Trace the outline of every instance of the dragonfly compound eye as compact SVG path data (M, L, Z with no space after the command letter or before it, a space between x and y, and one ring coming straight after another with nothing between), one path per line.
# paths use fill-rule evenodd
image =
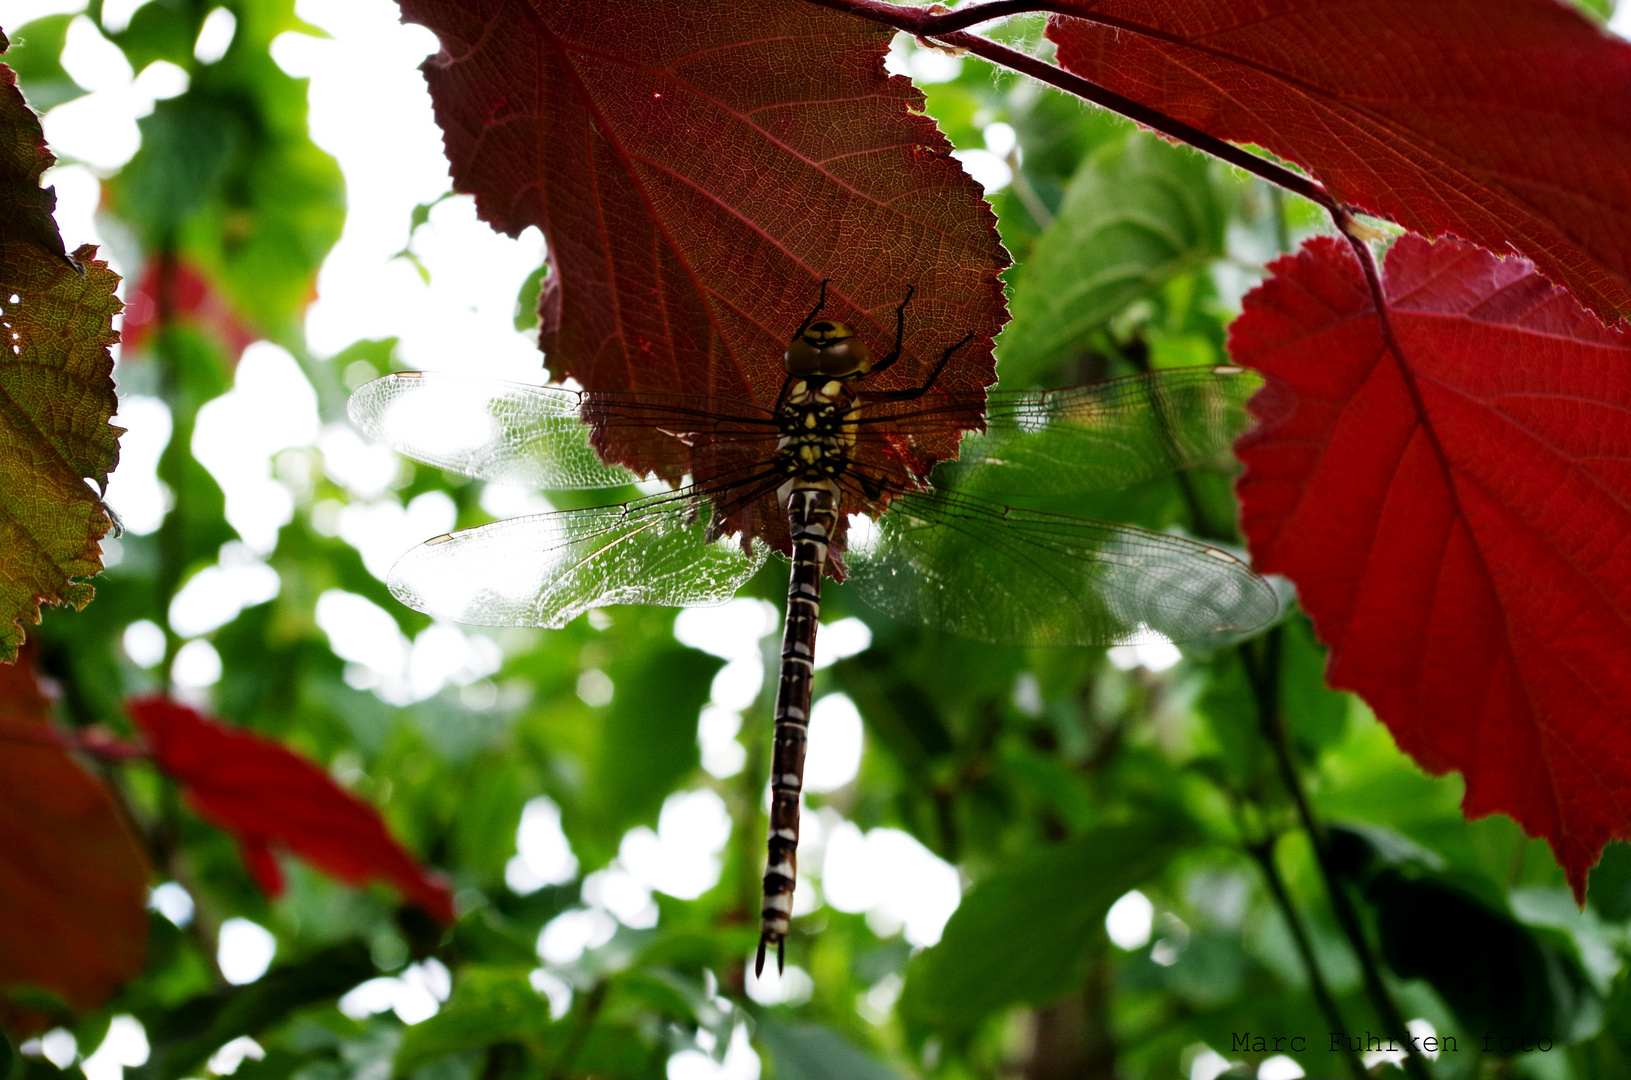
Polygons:
M810 324L788 349L785 355L785 366L790 373L799 376L817 376L840 377L864 374L871 368L870 352L848 325L840 322L822 320Z

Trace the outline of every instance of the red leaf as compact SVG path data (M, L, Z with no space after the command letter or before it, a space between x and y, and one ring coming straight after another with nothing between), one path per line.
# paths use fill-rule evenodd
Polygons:
M1431 236L1454 235L1503 254L1514 248L1611 324L1631 315L1631 199L1625 197L1631 154L1631 45L1609 38L1565 3L1543 0L1076 0L1076 6L1113 25L1057 18L1050 28L1062 67L1224 139L1257 144L1308 169L1337 199Z
M1459 769L1467 781L1463 810L1472 818L1502 811L1550 841L1578 896L1606 840L1631 835L1631 734L1619 717L1631 687L1631 334L1610 331L1521 259L1498 260L1470 245L1405 237L1395 244L1386 263L1385 289L1402 357L1386 348L1361 269L1345 244L1321 237L1273 265L1274 276L1250 294L1230 336L1236 360L1287 381L1301 400L1290 421L1243 444L1243 525L1259 570L1290 575L1331 654L1329 681L1362 694L1407 752L1433 773Z
M101 1005L119 985L141 971L148 929L146 907L149 870L142 851L108 792L82 769L63 748L38 738L49 730L49 708L37 682L29 646L14 665L0 665L0 883L0 1021L13 1028L31 1030L49 1026L50 1019L8 1004L8 990L31 986L50 990L75 1010L88 1011Z
M284 848L340 880L358 886L374 878L392 883L407 898L447 924L455 918L447 882L421 868L390 835L376 809L336 785L322 769L271 740L228 726L162 697L134 700L127 708L151 744L157 765L184 787L189 802L204 819L234 834L250 870L263 889L273 896L280 894L283 880L270 853L273 846Z
M238 316L228 301L195 266L173 256L161 256L146 263L139 281L127 296L121 334L126 356L142 352L160 324L179 321L197 325L223 346L234 360L260 336Z
M555 282L541 298L558 323L544 342L552 372L599 391L638 390L707 394L773 405L783 382L782 353L830 277L828 316L851 322L877 356L888 350L894 335L894 309L914 284L905 355L876 388L919 386L944 348L971 332L976 336L941 378L941 389L967 392L994 381L991 341L1007 316L997 275L1008 262L977 184L964 174L909 81L881 69L893 31L847 15L785 0L532 0L402 0L403 17L434 29L445 50L424 65L457 188L475 194L482 218L510 234L538 225L548 240ZM641 440L666 436L626 430L606 437L608 455L645 472ZM979 422L973 414L951 418L934 460L955 455L958 431Z

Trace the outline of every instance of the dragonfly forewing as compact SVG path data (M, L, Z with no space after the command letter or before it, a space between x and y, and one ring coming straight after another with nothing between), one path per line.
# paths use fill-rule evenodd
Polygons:
M1196 640L1221 631L1251 631L1274 619L1279 603L1268 584L1232 555L1199 542L1128 526L996 505L966 494L931 491L901 495L879 521L877 531L847 554L851 585L862 599L885 614L986 643L1030 646L1117 645L1150 637L1152 631L1174 641Z
M1158 370L1096 384L1047 390L991 392L986 403L986 428L963 437L958 459L941 464L935 471L935 486L978 491L995 496L1049 496L1116 490L1184 467L1216 461L1246 432L1278 423L1293 405L1290 392L1277 382L1266 383L1260 374L1233 365ZM906 438L935 424L943 407L906 404L876 408L862 428ZM966 406L954 401L948 408L961 411Z
M543 514L506 520L432 539L405 554L392 569L388 583L393 594L407 606L435 616L479 625L559 628L590 608L616 604L691 606L717 604L729 599L764 563L769 549L755 541L746 552L739 538L708 539L705 532L709 516L704 497L682 490L623 505Z
M347 408L353 423L367 434L415 460L480 479L543 489L589 489L621 486L639 479L627 470L604 464L589 445L590 430L581 420L582 394L557 388L465 378L434 373L398 373L367 383L353 394Z

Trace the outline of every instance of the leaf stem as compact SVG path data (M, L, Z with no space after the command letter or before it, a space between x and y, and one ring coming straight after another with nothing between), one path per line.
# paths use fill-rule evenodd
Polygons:
M1241 648L1241 656L1257 702L1260 732L1273 751L1281 780L1293 802L1300 821L1308 836L1340 926L1359 962L1367 993L1391 1039L1401 1044L1404 1051L1403 1070L1414 1080L1432 1080L1424 1058L1413 1047L1406 1022L1384 984L1361 921L1332 860L1327 835L1315 815L1298 773L1281 713L1279 697L1283 628L1277 626L1261 639L1262 656L1249 644Z
M586 1044L605 1002L609 989L609 984L604 978L595 984L585 1001L583 1011L579 1018L573 1033L549 1075L550 1080L563 1080L572 1075L573 1066Z
M1334 1031L1347 1032L1347 1027L1341 1012L1326 983L1315 952L1300 915L1291 898L1275 861L1275 839L1270 836L1244 845L1247 851L1259 865L1276 905L1285 919L1301 958L1316 1002ZM1360 1056L1349 1041L1343 1039L1345 1061L1356 1080L1369 1080L1369 1075Z
M1053 65L957 28L1026 12L1053 12L1081 17L1080 11L1066 11L1067 5L1053 0L997 0L937 16L930 8L903 7L877 0L807 0L807 2L841 11L961 49L1075 95L1193 147L1322 206L1335 215L1342 211L1335 199L1316 181L1207 133L1184 122ZM1108 23L1133 32L1149 34L1148 28Z
M1051 226L1054 216L1040 197L1024 172L1020 161L1017 143L1007 156L1007 161L1012 173L1012 188L1022 204L1039 227L1044 230Z

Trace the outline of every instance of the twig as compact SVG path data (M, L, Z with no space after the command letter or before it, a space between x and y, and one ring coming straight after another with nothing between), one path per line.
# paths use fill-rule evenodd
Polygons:
M1292 249L1289 225L1286 215L1285 191L1276 185L1269 189L1269 195L1274 222L1277 249L1283 253L1289 253Z
M173 406L185 400L172 333L177 319L177 243L173 233L164 237L156 253L155 311L152 337L160 392L168 404ZM182 555L187 507L178 503L164 518L159 531L159 564L157 582L160 598L165 610L179 588L184 562ZM173 666L183 641L167 619L159 619L165 638L165 650L160 669L163 674L163 691L168 697L175 689ZM189 436L196 421L195 407L184 419L178 417L170 449Z
M596 983L585 1001L584 1008L569 1042L564 1048L549 1076L551 1080L564 1080L572 1074L572 1067L587 1041L609 990L609 983L603 979Z
M1033 220L1041 229L1046 230L1053 222L1054 216L1040 197L1022 169L1017 144L1006 157L1012 174L1012 185L1014 192Z
M1269 837L1259 841L1246 843L1245 848L1259 865L1274 901L1286 922L1291 933L1317 1004L1334 1031L1346 1032L1348 1028L1340 1010L1325 981L1323 973L1299 913L1295 907L1275 862L1273 837ZM1345 1061L1356 1080L1369 1080L1369 1075L1358 1052L1348 1040L1343 1039Z
M0 719L0 740L6 741L29 742L52 746L107 761L121 761L151 757L148 749L136 743L123 740L97 729L67 730L44 724Z
M1187 469L1177 469L1172 474L1190 513L1191 525L1197 535L1217 539L1222 539L1224 534L1217 530L1200 498ZM1153 411L1160 428L1169 459L1177 459L1177 446L1173 420L1164 406L1164 399L1157 395L1153 402ZM1141 340L1136 340L1133 347L1117 350L1139 373L1148 374L1152 372L1147 345Z
M1049 11L1080 16L1080 11L1065 11L1066 4L1001 0L937 16L930 8L902 7L876 0L807 0L807 2L841 11L961 49L1075 95L1171 137L1318 204L1335 215L1342 209L1320 184L1296 172L1247 151L1166 114L1043 61L956 28L1015 14ZM1129 24L1118 28L1152 36L1148 29ZM1107 26L1118 24L1100 18Z
M1388 992L1357 913L1331 859L1327 835L1314 814L1294 762L1280 711L1278 690L1283 627L1276 627L1261 639L1267 656L1259 657L1249 645L1241 648L1241 656L1257 702L1260 732L1273 751L1283 785L1291 797L1301 823L1309 837L1337 919L1359 963L1367 993L1391 1039L1401 1044L1405 1055L1402 1066L1412 1080L1432 1080L1424 1058L1413 1047L1406 1022Z

